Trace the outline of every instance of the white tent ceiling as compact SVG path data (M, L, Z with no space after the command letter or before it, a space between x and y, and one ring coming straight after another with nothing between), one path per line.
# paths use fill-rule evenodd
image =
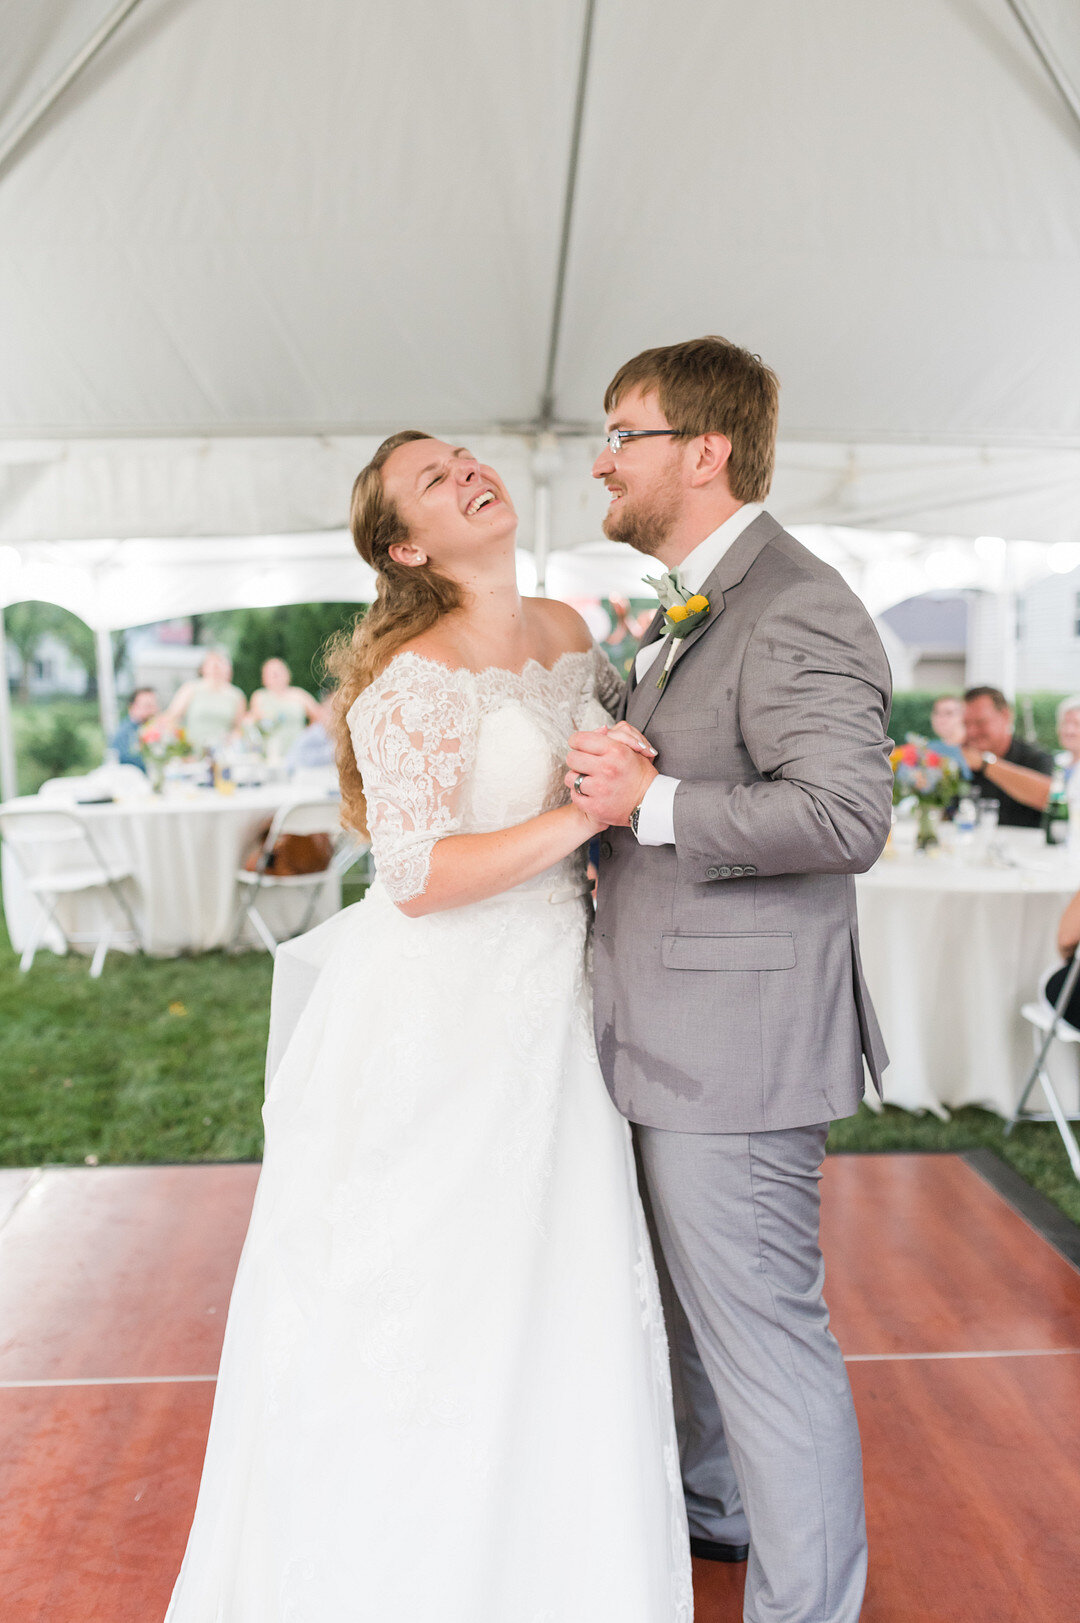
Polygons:
M1073 543L1080 531L1080 18L1075 0L816 0L551 0L525 7L494 0L308 0L129 0L126 18L0 166L0 541L288 534L340 527L351 478L373 436L407 423L484 441L521 490L526 544L531 532L532 436L544 427L558 436L551 537L557 549L595 542L600 508L586 476L604 383L619 361L643 346L713 329L750 344L776 367L783 381L781 454L773 507L789 522ZM115 0L0 0L0 151L95 29L119 14Z

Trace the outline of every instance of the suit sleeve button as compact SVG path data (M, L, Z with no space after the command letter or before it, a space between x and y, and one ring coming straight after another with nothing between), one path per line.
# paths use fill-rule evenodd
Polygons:
M707 869L706 873L707 879L718 879L721 875L721 869L718 867L712 866Z
M752 865L747 865L744 870L744 873L748 876L752 876L757 874L756 866Z
M719 877L726 879L732 876L732 868L728 865L722 865L719 869Z
M731 867L731 877L735 877L738 878L744 876L745 869L741 866L736 865Z

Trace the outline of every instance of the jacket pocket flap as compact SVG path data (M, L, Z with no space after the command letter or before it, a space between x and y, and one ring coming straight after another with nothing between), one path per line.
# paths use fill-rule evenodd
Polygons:
M706 935L663 934L661 955L663 967L681 970L735 971L780 970L794 967L796 960L794 938L790 932Z

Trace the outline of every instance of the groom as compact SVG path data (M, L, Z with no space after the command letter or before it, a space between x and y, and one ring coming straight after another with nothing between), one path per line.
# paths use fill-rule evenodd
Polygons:
M744 1616L748 1623L854 1623L860 1612L866 1565L860 1446L849 1383L822 1297L818 1182L830 1120L854 1113L864 1090L864 1056L876 1084L887 1059L861 971L853 878L880 855L890 826L889 668L870 616L835 571L805 549L762 508L774 467L778 380L759 358L719 337L648 350L621 367L605 394L607 445L592 469L612 496L604 533L660 560L662 605L635 657L623 713L657 748L656 765L604 732L573 737L566 774L575 800L611 826L601 840L595 946L595 1024L601 1064L616 1106L632 1121L665 1293L685 1489L694 1554L749 1563Z

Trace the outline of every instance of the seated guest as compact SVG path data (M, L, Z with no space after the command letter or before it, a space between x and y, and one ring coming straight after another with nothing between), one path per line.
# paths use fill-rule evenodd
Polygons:
M943 695L936 699L931 710L931 728L934 735L930 741L930 747L954 761L963 778L970 779L972 771L964 757L963 748L965 737L964 712L964 701L957 696Z
M1069 760L1065 768L1066 778L1070 777L1080 757L1080 695L1075 695L1064 699L1058 707L1056 715L1056 726L1058 739L1063 751L1068 752Z
M130 699L126 717L109 740L109 748L115 751L120 764L133 765L145 771L145 764L141 753L139 737L140 729L158 713L159 707L158 697L154 689L149 687L139 687L133 693Z
M288 773L333 767L335 755L334 744L328 732L329 708L326 704L316 705L316 717L293 742L285 756L284 765Z
M238 737L247 706L242 690L232 684L232 664L227 654L213 650L207 654L199 668L198 678L184 683L175 694L163 716L164 725L185 731L192 753L198 755L208 749L215 749Z
M1051 975L1045 987L1044 995L1051 1007L1055 1007L1063 989L1069 966L1080 944L1080 891L1068 905L1060 921L1058 935L1058 948L1066 962L1063 968ZM1067 1006L1062 1012L1062 1018L1071 1026L1080 1029L1080 979L1071 992Z
M1048 752L1015 736L1011 706L1001 691L988 685L970 688L964 695L965 742L963 753L981 795L999 801L999 825L1005 826L1039 828L1043 810L1049 798L1054 761Z
M257 725L264 734L273 739L275 756L284 757L309 723L320 721L320 711L316 700L304 689L291 685L291 671L281 658L270 658L261 667L262 685L252 696L247 722Z

